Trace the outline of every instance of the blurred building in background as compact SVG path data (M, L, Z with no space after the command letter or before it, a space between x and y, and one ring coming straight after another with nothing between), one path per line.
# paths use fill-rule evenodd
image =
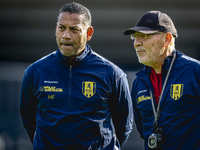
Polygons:
M58 49L55 38L55 29L58 11L65 3L72 2L65 0L33 0L1 0L0 3L0 61L0 150L31 150L32 148L31 143L22 125L19 113L19 96L21 80L25 69L32 63L38 59ZM130 88L135 77L135 72L143 67L140 63L139 65L133 46L133 41L131 41L129 36L124 36L123 31L128 28L134 26L141 16L144 13L150 10L159 10L168 14L172 19L177 29L179 37L176 40L176 49L199 60L200 58L200 44L199 40L200 30L200 1L194 0L170 0L166 1L158 0L97 0L93 1L89 0L76 0L90 9L92 16L92 24L94 28L94 34L92 39L88 43L94 51L107 58L122 68L127 73L129 82ZM124 150L143 150L143 142L140 138L135 127L127 143L124 148Z

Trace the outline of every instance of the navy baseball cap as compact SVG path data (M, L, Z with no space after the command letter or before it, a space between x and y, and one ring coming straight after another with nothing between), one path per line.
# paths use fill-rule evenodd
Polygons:
M144 14L143 15L140 19L136 26L128 29L124 31L124 35L128 35L133 34L136 32L140 32L146 34L152 34L158 32L169 32L176 37L178 37L177 31L170 17L166 14L159 11L149 11Z

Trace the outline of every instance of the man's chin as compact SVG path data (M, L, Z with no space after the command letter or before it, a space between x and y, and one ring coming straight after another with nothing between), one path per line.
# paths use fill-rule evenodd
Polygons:
M148 62L142 59L139 59L139 62L142 64L146 65L147 63Z
M73 55L72 50L68 50L64 49L65 50L61 49L60 50L60 51L64 56L69 57L74 56L74 53Z

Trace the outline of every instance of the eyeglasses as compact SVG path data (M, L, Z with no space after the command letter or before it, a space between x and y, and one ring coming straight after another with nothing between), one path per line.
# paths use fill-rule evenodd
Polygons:
M134 33L136 34L131 34L131 40L136 40L137 38L146 39L150 36L152 35L161 34L165 34L167 33L156 32L158 33L148 34L142 34Z

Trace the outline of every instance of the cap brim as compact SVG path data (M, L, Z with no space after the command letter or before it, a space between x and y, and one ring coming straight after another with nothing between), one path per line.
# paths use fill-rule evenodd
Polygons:
M130 28L124 31L124 35L128 35L133 34L136 32L140 32L146 34L150 34L158 32L160 30L155 30L151 28L143 27L132 27L134 28Z

